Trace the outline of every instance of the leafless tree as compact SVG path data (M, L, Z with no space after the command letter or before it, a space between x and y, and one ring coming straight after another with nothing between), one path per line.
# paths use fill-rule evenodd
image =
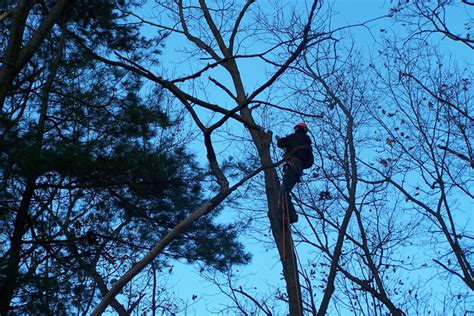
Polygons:
M148 16L125 10L121 12L136 24L155 29L173 45L178 38L180 44L169 64L158 65L152 51L138 55L98 51L84 35L72 34L74 42L86 54L106 66L137 75L166 90L175 107L184 112L201 139L193 141L204 147L209 165L211 198L173 228L149 250L116 236L129 225L126 220L117 227L117 234L88 236L100 239L102 248L124 244L136 254L146 250L146 255L136 263L131 256L119 260L123 265L112 274L120 275L109 289L105 272L113 266L100 250L89 262L83 259L74 241L88 237L87 232L70 228L68 216L63 217L50 208L62 185L38 193L39 178L33 176L27 179L12 238L9 281L15 281L20 261L20 250L37 254L37 248L23 246L36 244L53 257L68 253L93 281L104 298L92 314L99 315L110 305L120 314L126 314L146 301L143 287L133 287L135 281L153 287L152 313L169 308L160 302L155 263L170 245L198 220L228 202L246 204L245 194L236 192L252 181L251 188L263 192L274 243L277 247L286 284L286 293L276 292L266 296L236 284L230 273L224 282L214 281L233 303L229 309L244 314L275 314L276 300L288 303L290 315L341 313L384 314L425 313L430 305L430 291L422 284L412 284L406 274L426 269L437 283L447 279L455 285L443 294L449 302L443 307L467 311L467 298L474 285L471 261L474 235L469 226L468 208L474 197L472 190L474 161L472 100L472 71L463 65L457 66L428 45L433 36L439 34L468 48L474 48L471 36L472 18L469 14L462 32L451 24L451 9L472 8L471 1L399 2L387 12L401 27L400 42L387 37L371 61L361 57L362 53L353 47L341 32L349 26L331 30L330 15L325 16L320 1L313 0L306 6L275 2L270 6L261 5L253 0L237 3L222 0L204 1L167 0L158 2ZM294 195L303 223L291 227L283 220L278 200L280 185L276 168L285 161L277 159L272 143L273 133L282 131L290 115L310 123L317 163ZM0 15L0 21L11 21L11 31L0 76L0 109L5 110L5 101L14 86L34 86L29 80L18 82L19 75L71 1L58 1L25 45L21 43L34 0L21 2ZM56 63L52 63L49 76L41 88L41 107L36 140L39 153L43 142L45 115ZM49 214L61 231L48 240L30 224L42 215ZM50 203L39 205L34 194L50 195ZM311 255L300 258L294 248L310 250ZM6 110L21 116L23 103L18 101L18 107ZM127 303L120 302L115 296L122 292L128 294ZM257 64L268 72L253 78ZM58 40L56 60L60 61L63 42ZM63 249L54 244L60 235L65 237ZM29 212L32 201L41 207L35 212ZM1 296L11 301L12 287ZM92 308L91 298L84 305L84 313ZM26 233L32 240L22 241ZM260 176L263 186L254 180Z
M434 51L421 50L409 61L402 56L405 52L394 50L388 52L386 65L391 69L391 75L378 74L383 88L390 92L391 105L383 108L385 116L390 116L389 120L379 120L387 136L387 142L392 152L397 158L391 173L378 171L383 178L402 193L407 201L415 204L434 226L430 230L438 244L436 256L433 261L449 273L460 278L468 288L473 289L473 273L470 261L472 231L467 228L463 214L472 199L470 170L472 170L472 111L472 75L469 70L463 71ZM416 182L405 180L416 175L420 179ZM442 239L449 250L442 250ZM402 171L403 177L397 176Z
M409 41L415 39L425 41L434 35L440 35L448 40L460 43L474 50L474 37L472 31L474 24L474 20L472 14L472 10L474 3L470 1L462 1L442 0L440 1L400 1L390 9L390 15L402 23L405 28L409 28L405 40ZM459 21L460 17L464 21Z
M255 2L249 0L240 8L229 6L223 1L217 1L210 6L204 1L200 1L197 7L179 0L160 3L159 8L168 15L160 21L147 21L137 16L140 21L185 38L192 49L187 56L200 65L199 59L211 61L195 72L176 79L166 79L125 56L119 56L115 61L97 55L94 57L108 64L130 70L163 86L188 110L195 123L202 132L210 166L221 191L200 209L170 232L150 253L117 282L103 301L95 310L96 315L101 313L109 302L124 285L155 257L188 225L198 218L208 213L243 183L261 170L264 171L270 222L275 241L280 252L289 300L290 315L302 315L301 295L290 235L287 227L281 225L282 219L278 205L279 182L270 153L270 145L272 141L272 133L263 129L256 121L252 112L251 106L288 68L308 45L309 41L314 42L321 41L327 38L327 34L317 34L309 38L310 29L318 7L318 1L313 1L304 20L295 13L287 24L287 28L274 28L274 33L260 34L253 21L246 21L246 16ZM231 187L224 173L219 166L211 138L211 134L231 119L240 124L240 128L246 128L258 154L261 166ZM223 91L232 105L230 109L208 100L198 91L192 89L204 75L215 68L222 69L232 80L228 85L225 80L216 80L210 75L207 80ZM245 84L244 73L238 62L250 59L259 60L266 63L274 69L267 79L251 92ZM261 52L253 53L246 51L245 46L249 39L254 41L260 38L268 42L268 49ZM210 126L206 126L195 108L202 108L220 116ZM260 25L265 31L265 20L260 20Z
M473 197L470 188L472 181L472 108L472 75L468 67L454 67L453 63L435 53L433 47L420 47L418 37L402 40L403 46L379 48L380 59L354 59L360 53L351 49L346 51L323 45L310 48L305 54L308 58L296 69L312 80L299 80L297 76L288 80L285 93L292 92L294 106L287 109L279 105L280 109L298 115L309 123L315 131L314 143L320 158L318 169L308 176L315 178L316 187L306 186L300 192L301 211L308 220L309 227L298 232L299 242L314 246L328 256L328 260L316 259L308 269L309 275L321 277L326 289L318 313L324 313L325 303L330 296L335 274L317 268L319 264L335 266L340 276L338 285L347 296L333 298L340 304L347 300L346 308L355 311L373 313L382 312L381 303L392 313L398 314L426 307L429 303L419 305L421 292L414 290L421 285L406 280L400 270L419 271L427 268L426 257L416 256L401 257L399 251L419 251L430 244L428 234L437 243L434 263L472 289L472 270L469 258L472 253L472 233L467 227L465 211ZM337 211L343 201L349 203L350 186L343 181L357 177L357 192L353 214ZM357 172L351 173L348 135L351 118L355 121L354 134ZM458 286L451 292L453 305L465 312L469 294ZM331 230L346 239L343 247L331 234ZM338 248L345 249L343 259L336 257ZM434 4L417 2L406 6L430 6ZM343 226L346 216L353 218L347 228ZM442 251L440 242L444 239L448 248ZM369 294L361 302L359 292ZM349 300L352 295L357 306Z
M336 47L323 44L307 51L298 69L300 75L304 76L306 80L293 80L302 83L293 87L300 95L306 113L314 113L314 109L318 109L320 114L317 119L306 117L311 124L319 164L315 174L316 179L306 183L316 182L317 186L307 186L308 190L300 198L301 207L310 228L298 234L301 242L311 245L322 251L327 260L317 260L309 269L311 276L320 278L324 287L317 314L324 315L328 309L338 279L342 291L346 293L347 308L353 311L363 309L355 299L365 294L356 294L358 290L368 295L371 301L378 301L393 314L403 313L390 296L385 280L383 268L390 259L384 254L384 250L400 240L401 236L392 236L393 226L390 216L380 216L385 207L377 202L377 195L387 186L382 183L372 184L359 181L367 171L360 163L363 148L366 143L363 136L369 123L363 109L367 105L373 103L374 99L370 92L364 89L369 81L363 67L358 66L361 61L353 56L358 56L355 50L331 52ZM348 57L344 59L333 59L329 56L342 54ZM367 312L378 310L376 306L371 304ZM316 268L320 264L328 267L329 271ZM348 282L347 291L343 290L344 282Z

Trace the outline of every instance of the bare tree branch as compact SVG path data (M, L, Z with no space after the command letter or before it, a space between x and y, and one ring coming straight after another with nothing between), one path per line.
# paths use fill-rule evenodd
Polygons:
M253 302L260 310L266 314L266 315L271 316L272 314L268 309L263 307L254 297L247 293L248 292L243 291L242 287L239 287L239 289L236 289L232 288L232 291L239 293L243 295Z
M209 12L209 10L205 2L205 0L199 0L199 3L205 19L213 35L216 40L221 51L224 57L229 57L230 55L227 47L226 46L222 37Z
M229 40L229 51L231 55L234 51L234 46L235 38L237 34L240 24L241 23L246 12L250 6L251 4L255 2L255 0L247 0L246 4L244 6L240 12L239 15L236 20Z
M462 154L446 146L438 145L437 147L442 150L444 150L452 154L453 154L459 158L468 162L473 169L474 167L474 160L473 160Z
M451 102L443 98L436 94L432 91L417 78L411 74L400 72L401 77L408 77L412 79L416 82L427 92L434 98L438 101L447 105L453 108L458 112L467 118L472 121L474 121L474 117L470 116L469 113L466 112Z
M139 273L163 251L168 245L197 220L210 212L236 190L247 181L262 171L269 168L274 168L284 162L284 159L274 164L267 166L263 166L258 168L244 177L238 182L229 188L221 191L177 225L164 237L139 261L130 268L127 273L122 276L113 286L97 307L93 311L92 315L101 315L111 301L121 290L125 285Z
M183 7L182 0L178 0L178 3L179 15L182 28L185 35L188 39L189 40L204 51L208 53L215 61L220 61L222 58L209 46L200 39L192 35L189 31L184 15L184 11Z
M21 1L17 10L18 16L12 24L13 32L11 32L10 39L7 50L7 53L3 67L0 71L0 110L3 109L3 105L7 91L11 86L14 79L36 52L43 41L48 34L55 23L64 16L64 13L67 9L75 0L58 0L34 33L28 43L24 44L20 51L21 41L26 20L33 3L32 1Z

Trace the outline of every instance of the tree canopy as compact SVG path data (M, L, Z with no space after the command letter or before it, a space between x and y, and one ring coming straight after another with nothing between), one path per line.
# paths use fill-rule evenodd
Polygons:
M9 307L16 313L39 313L66 314L73 309L85 314L107 290L127 264L133 263L137 254L151 247L172 228L203 202L206 171L200 166L181 140L174 136L180 127L180 119L167 111L165 92L158 86L145 84L140 77L130 72L99 65L80 45L94 45L96 52L113 51L141 56L153 41L142 41L136 26L126 24L118 9L134 7L133 3L96 2L93 7L71 3L67 13L59 16L30 59L23 65L13 65L17 74L6 92L1 113L1 202L2 251L0 280L2 313ZM215 213L197 222L171 244L166 253L150 271L161 272L173 260L200 261L221 271L231 264L248 263L249 256L237 240L237 229L232 225L214 223ZM31 3L28 8L12 7L12 18L6 18L2 28L2 37L7 38L17 27L15 17L22 10L29 10L27 19L19 22L25 29L20 55L37 34L34 30L48 19L57 3ZM142 293L150 283L149 279L127 294L124 302L114 304L115 311L124 314L143 298ZM3 52L2 76L7 71L6 54L13 44L9 41Z
M319 0L303 3L292 1L159 0L155 1L44 1L22 0L8 4L0 13L0 158L1 192L0 304L2 313L100 314L107 310L125 314L193 312L194 294L189 302L177 296L166 282L176 260L198 266L204 281L221 294L205 312L259 315L405 314L472 313L474 274L472 269L473 135L473 73L472 64L473 34L472 1L392 1L380 5L366 21L367 13L353 7ZM281 204L281 167L287 162L275 146L275 136L289 133L298 121L308 124L315 160L292 193L300 220L296 225L288 225ZM259 272L276 269L281 271L265 289ZM264 267L250 260L252 252L257 258L267 251ZM246 280L239 264L255 274ZM343 22L349 11L353 24ZM346 12L340 19L337 10Z

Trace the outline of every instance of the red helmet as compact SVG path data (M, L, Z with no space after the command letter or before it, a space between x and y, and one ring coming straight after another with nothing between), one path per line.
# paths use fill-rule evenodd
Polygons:
M294 127L294 129L297 129L299 127L303 129L304 129L305 132L309 131L308 130L308 126L304 123L303 122L296 124Z

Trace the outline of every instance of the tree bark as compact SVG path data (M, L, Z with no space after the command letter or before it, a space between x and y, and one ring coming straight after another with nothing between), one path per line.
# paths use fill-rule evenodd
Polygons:
M34 192L36 177L27 178L27 183L22 195L21 203L15 220L13 237L12 237L9 251L7 252L8 260L7 266L5 270L5 280L0 289L0 309L1 315L7 315L10 308L11 302L16 286L19 268L21 247L22 247L22 238L25 232L28 218L28 212Z
M16 285L19 271L20 255L22 244L22 238L25 233L28 221L28 214L35 188L37 177L35 170L31 170L32 175L27 178L25 188L23 192L21 201L15 221L13 237L11 241L10 248L8 252L8 262L5 270L6 274L5 282L0 289L0 310L2 314L8 312ZM41 100L40 116L36 133L36 138L33 149L33 154L36 159L40 157L43 142L46 118L49 101L49 94L62 57L62 51L64 47L66 32L66 25L64 21L62 25L62 34L57 49L55 58L51 66L51 70L42 93Z
M270 153L270 145L272 141L272 133L263 131L255 121L248 106L257 96L273 84L290 66L307 46L308 42L308 36L318 3L317 0L313 1L307 22L304 28L301 41L288 58L268 80L248 96L245 90L241 75L233 51L233 42L240 22L249 6L254 1L248 1L237 18L229 44L226 44L218 27L214 22L205 1L201 0L199 4L210 33L214 37L223 59L214 49L199 38L193 35L188 28L182 1L177 1L177 12L182 29L182 33L192 43L207 54L225 69L231 76L236 95L234 96L229 89L224 87L224 91L229 94L236 102L236 106L231 111L221 108L185 93L175 85L175 83L201 76L202 72L214 66L209 65L195 74L173 81L168 81L155 75L132 61L121 56L128 64L107 59L92 53L94 57L111 65L125 68L135 72L158 83L174 94L186 107L202 131L206 134L206 130L199 121L195 112L189 104L190 102L224 115L210 130L216 129L231 117L236 119L248 129L257 150L261 165L264 170L265 187L269 212L268 211L272 232L281 258L289 301L290 316L302 315L302 305L300 285L293 244L288 224L283 224L283 219L279 209L278 201L280 186L279 180L275 169L267 167L273 164ZM145 258L133 268L134 272L127 273L126 278L118 281L116 289L115 285L109 293L113 296L153 258ZM164 247L175 238L174 230L179 234L181 223L160 242ZM106 297L93 313L97 316L104 310L108 303L103 304L104 300L108 301L110 297ZM164 248L154 249L153 259ZM198 210L202 216L211 210ZM218 180L223 177L217 176L218 183L224 183ZM208 144L210 139L204 138ZM240 116L235 114L240 111Z
M33 4L33 1L29 0L24 0L19 2L18 6L12 11L12 18L11 29L5 57L3 61L2 69L0 69L0 109L2 111L6 93L10 88L15 72L15 67L21 48L22 40L27 18Z
M295 260L296 256L294 250L291 234L287 221L284 222L284 218L281 212L278 201L279 196L280 184L275 168L264 170L264 178L267 201L269 210L268 215L270 222L272 233L280 256L283 269L283 273L286 285L289 303L290 315L303 315L302 299L298 268ZM270 154L270 145L272 141L272 133L268 132L251 130L250 132L258 151L259 157L262 165L269 165L273 163ZM243 118L254 122L247 107L241 113Z
M272 169L280 163L261 167L248 174L238 182L229 188L222 190L216 195L199 208L177 225L164 237L139 261L130 268L112 287L93 311L92 315L101 315L105 310L115 296L122 290L125 285L139 273L149 264L174 240L197 220L210 212L227 198L231 194L247 181L263 170L270 168Z
M34 33L29 42L25 44L21 50L23 34L27 18L34 1L25 0L20 3L13 14L13 22L11 28L10 37L7 49L7 53L3 67L0 71L0 112L3 108L7 92L11 89L14 79L30 60L34 55L44 40L49 34L51 29L63 16L65 11L75 0L61 0L57 1L48 14Z

